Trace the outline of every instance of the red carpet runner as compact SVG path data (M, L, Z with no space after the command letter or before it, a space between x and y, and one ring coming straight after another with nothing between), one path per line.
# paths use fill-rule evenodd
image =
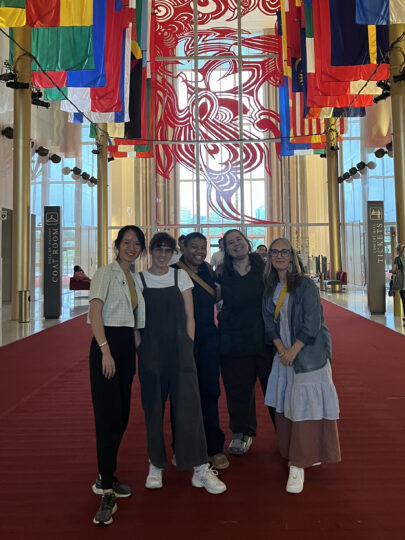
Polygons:
M96 474L94 432L88 380L87 354L90 332L83 316L0 349L0 539L5 540L79 540L101 538L170 539L347 540L402 540L405 536L404 486L405 482L405 374L405 337L329 303L325 303L326 321L332 332L334 349L333 364L335 382L340 396L342 419L339 423L343 460L341 464L318 467L307 470L304 492L298 496L285 493L287 467L277 452L275 436L264 408L261 393L257 392L259 434L247 456L231 458L231 467L220 475L229 487L224 495L214 496L190 486L191 473L179 473L169 464L164 474L164 488L151 492L144 488L147 465L143 419L140 403L138 381L134 386L132 418L121 450L118 475L135 489L132 498L118 501L118 511L111 526L100 530L91 521L98 503L90 488ZM226 426L226 407L221 397L222 426Z

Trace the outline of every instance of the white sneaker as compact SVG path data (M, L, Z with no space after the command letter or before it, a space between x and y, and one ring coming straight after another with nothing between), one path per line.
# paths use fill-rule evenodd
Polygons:
M219 494L225 492L227 488L225 484L218 478L218 471L209 466L208 463L195 468L192 479L192 486L199 488L204 487L209 493L214 494Z
M149 472L147 478L146 477L145 487L149 489L155 489L162 488L162 471L164 470L156 467L151 463L150 462L149 468Z
M295 493L297 494L303 492L304 482L304 469L290 465L289 470L289 476L286 487L286 491L290 493Z

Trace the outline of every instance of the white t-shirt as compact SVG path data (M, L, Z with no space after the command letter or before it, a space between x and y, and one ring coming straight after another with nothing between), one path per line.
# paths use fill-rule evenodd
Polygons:
M169 267L169 271L163 275L156 275L151 273L147 270L142 271L147 287L154 288L164 288L168 287L173 286L175 282L175 278L174 273L176 269ZM181 292L194 287L193 283L187 272L179 268L178 273L178 286ZM141 290L143 291L143 284L140 277L139 273L135 274L135 279Z
M224 258L224 251L220 250L212 254L210 261L212 267L216 268L220 265L223 264Z

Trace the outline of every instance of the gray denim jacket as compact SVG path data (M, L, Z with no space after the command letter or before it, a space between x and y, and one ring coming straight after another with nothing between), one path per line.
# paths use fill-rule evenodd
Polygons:
M293 366L296 373L313 371L322 368L332 357L332 351L330 333L324 322L323 310L321 304L319 290L310 277L303 276L299 285L295 291L290 294L288 309L288 317L292 344L298 339L305 344L294 361ZM265 324L265 339L267 344L273 344L273 340L280 337L280 318L274 323L275 306L273 300L274 289L263 297L263 316Z

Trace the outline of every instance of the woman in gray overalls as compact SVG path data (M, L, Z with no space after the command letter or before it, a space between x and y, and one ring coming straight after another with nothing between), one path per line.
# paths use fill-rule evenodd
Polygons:
M136 275L136 280L143 292L146 308L146 324L138 351L141 392L146 424L148 453L150 462L149 472L145 484L148 489L162 488L162 471L166 465L166 454L164 441L163 422L165 404L169 396L172 403L175 420L175 452L178 470L193 469L192 485L196 487L204 487L209 493L218 494L226 490L225 484L218 479L216 471L209 467L200 401L196 368L193 353L194 324L192 292L193 283L186 272L168 266L176 245L175 239L166 233L160 232L153 236L149 247L152 263L148 269Z

